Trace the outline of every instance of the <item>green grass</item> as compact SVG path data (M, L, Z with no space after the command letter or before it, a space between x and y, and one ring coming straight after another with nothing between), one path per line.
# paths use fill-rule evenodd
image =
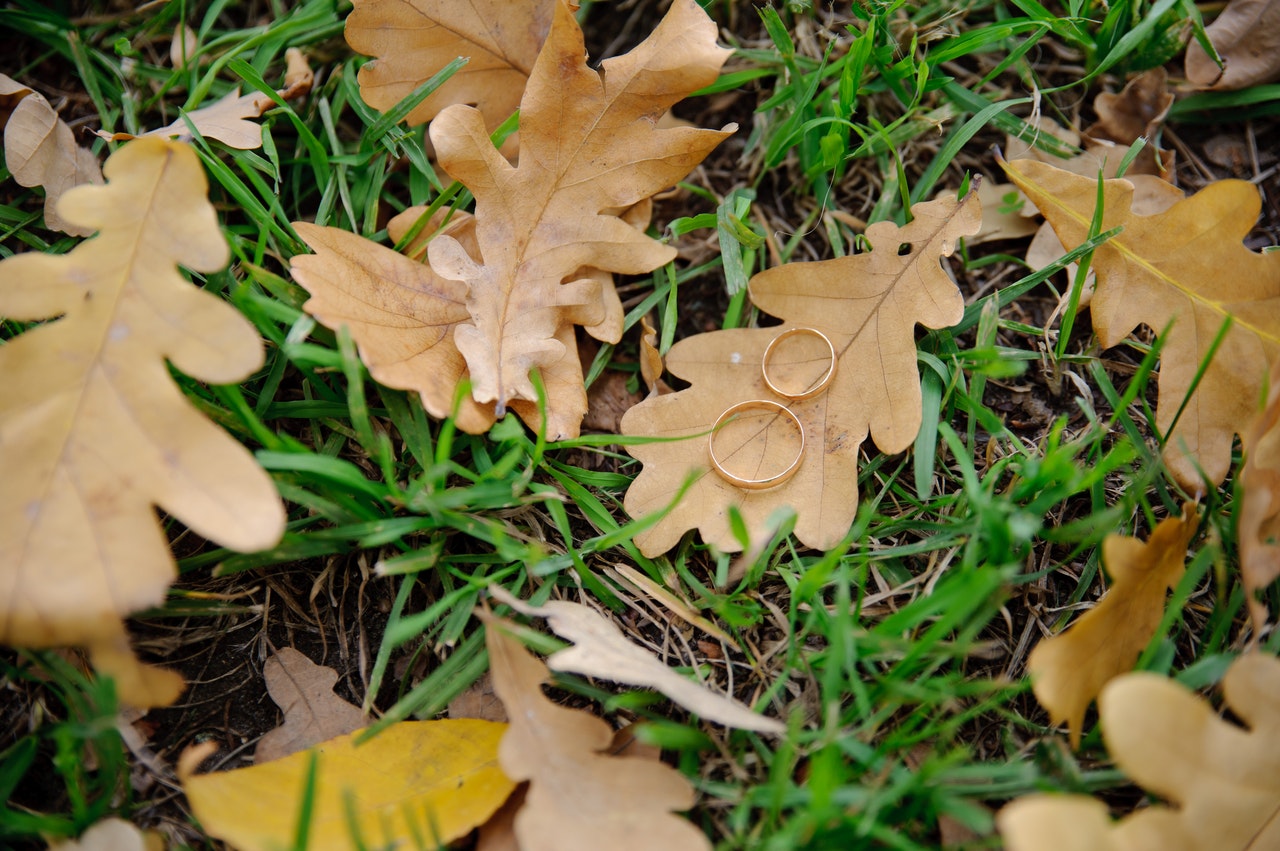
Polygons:
M860 473L861 510L843 545L825 554L800 549L783 517L773 539L742 561L687 538L667 556L644 558L631 540L652 518L627 518L620 499L637 468L609 436L550 443L509 416L480 438L428 417L415 397L371 382L348 337L323 329L300 309L307 296L287 275L288 258L305 250L289 222L316 221L389 242L379 223L412 203L466 206L470 196L437 172L422 151L423 132L396 123L439 79L382 116L360 101L355 58L340 40L342 7L328 0L276 4L249 23L234 3L168 2L152 12L78 24L41 4L21 0L0 11L0 29L27 42L15 79L38 82L49 67L82 87L88 125L137 133L239 88L273 91L287 46L311 50L323 81L303 103L279 103L263 117L263 148L243 152L196 140L235 260L230 269L196 282L233 303L269 343L263 370L239 386L214 388L174 374L198 407L256 452L291 508L287 534L274 550L243 555L203 544L178 562L184 582L291 572L309 581L327 563L351 572L362 557L392 600L385 629L371 648L370 701L383 694L381 723L434 716L487 669L482 632L471 613L492 584L537 601L577 588L619 615L632 595L602 570L622 560L676 591L748 648L735 667L757 703L790 723L783 740L695 724L669 705L560 674L556 682L576 700L648 720L638 735L665 748L704 796L693 817L721 849L934 848L940 820L969 829L968 847L998 847L991 812L1008 798L1036 791L1108 792L1128 784L1107 762L1095 727L1077 754L1046 726L1021 670L1041 618L1057 629L1104 584L1097 550L1108 533L1145 534L1185 497L1163 475L1150 427L1159 341L1100 353L1074 300L1061 325L1043 329L1019 306L1044 297L1046 279L1114 234L1103 233L1044 272L1030 273L1008 254L965 250L954 269L969 293L994 280L955 328L925 333L918 342L927 416L909 456L868 455ZM850 254L862 247L857 229L823 214L834 206L865 221L905 221L911 205L995 165L985 146L1004 133L1027 133L1031 86L1041 89L1049 113L1170 57L1170 33L1202 24L1187 0L1111 3L986 0L953 16L945 4L856 3L835 40L817 40L808 3L778 9L709 2L712 17L737 20L734 65L705 95L736 93L748 105L739 177L689 184L667 233L679 242L719 238L720 254L696 265L674 264L637 283L620 346L602 346L587 374L635 370L635 325L656 313L662 351L688 332L687 312L714 305L713 325L738 328L758 320L743 286L770 259L770 240L783 259ZM0 800L0 841L73 836L109 812L128 817L146 803L131 792L111 684L88 679L54 653L22 651L1 656L0 680L41 699L0 733ZM1229 485L1204 497L1204 531L1163 625L1138 664L1202 689L1214 685L1235 653L1243 603L1233 558L1236 496ZM41 227L39 191L20 189L1 171L0 253L69 250L76 242ZM1275 114L1280 90L1268 85L1241 93L1192 95L1173 108L1173 122ZM1049 400L1053 414L1037 428L1016 428L993 402L1019 381ZM165 65L168 35L181 18L194 28L205 63L177 73ZM178 588L150 619L203 618L235 609ZM1049 42L1078 56L1084 74L1069 78L1038 62ZM417 684L397 681L392 658L408 652L434 660ZM57 787L41 807L17 792L38 780ZM610 16L604 3L585 6L588 33ZM1077 400L1067 370L1093 389Z

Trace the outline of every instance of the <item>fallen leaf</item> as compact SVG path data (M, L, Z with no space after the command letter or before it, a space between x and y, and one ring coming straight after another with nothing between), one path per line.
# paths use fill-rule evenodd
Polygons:
M560 11L522 101L523 152L519 168L510 166L489 142L481 114L469 107L453 105L434 120L431 132L443 168L470 188L477 199L475 216L459 215L439 234L433 222L423 229L430 266L416 264L375 243L303 223L297 229L317 256L293 258L294 276L313 296L306 309L332 329L347 325L374 378L389 386L418 391L432 416L449 416L459 382L469 378L473 389L458 415L459 428L475 433L484 431L509 408L554 440L578 435L588 404L573 326L581 325L595 338L614 343L621 337L623 312L609 272L646 272L669 260L675 250L644 236L651 194L679 180L729 131L655 130L655 119L667 106L715 79L727 52L715 46L716 28L694 0L678 0L651 37L627 55L606 61L600 73L586 67L581 32L567 10ZM546 390L545 425L529 373L537 367ZM422 250L421 237L406 247L411 254Z
M504 708L493 687L491 675L487 671L474 683L449 702L447 710L449 718L473 718L507 723L508 719Z
M694 806L693 788L679 772L665 764L640 757L610 757L603 753L614 739L607 723L585 712L557 706L544 696L541 686L550 678L547 668L504 631L504 621L482 612L494 686L513 720L499 747L499 760L508 777L529 783L525 804L515 816L515 831L521 851L640 851L658 847L670 851L701 851L712 847L700 830L674 813Z
M206 833L242 851L276 851L293 845L310 759L316 758L316 784L307 851L346 851L353 847L351 828L354 823L366 848L418 847L424 838L432 848L454 841L489 819L515 787L498 766L498 744L508 725L467 719L394 723L359 745L355 732L274 761L235 770L196 775L193 770L212 751L191 749L179 763L178 774L193 812Z
M165 846L163 840L157 834L145 833L131 823L118 818L108 818L95 823L84 832L78 840L67 840L50 844L49 851L161 851Z
M736 700L684 677L662 663L649 652L627 640L614 624L586 606L568 601L554 600L539 606L533 606L514 597L499 586L494 586L489 589L495 598L527 616L547 618L548 627L575 646L554 653L546 661L551 670L564 671L654 689L700 717L726 726L777 735L785 733L785 724L758 714Z
M176 69L185 68L188 62L195 54L198 48L198 42L197 33L184 23L180 22L175 29L171 42L169 54L171 65Z
M1040 223L1032 217L1025 215L1023 211L1025 200L1018 189L1010 183L1000 184L983 181L976 189L982 212L981 224L978 232L966 238L966 244L972 246L987 242L1021 238L1035 234L1042 229ZM954 197L956 190L947 189L935 194L935 200L950 195Z
M662 356L659 350L657 332L650 322L648 316L641 316L640 372L650 397L674 392L663 379L662 375L665 369Z
M670 105L715 80L728 52L715 45L716 26L694 0L677 0L651 35L628 54L605 61L599 73L585 65L582 32L565 6L556 3L554 22L521 101L521 165L512 168L489 141L481 112L454 104L434 118L429 131L442 167L476 196L476 235L481 263L449 236L438 236L427 248L432 267L441 275L465 284L470 322L454 328L454 343L467 361L475 401L492 404L499 417L513 400L536 403L538 396L528 374L534 369L550 370L566 361L563 329L570 324L597 325L605 321L606 298L599 278L565 279L581 268L640 275L674 258L675 249L647 237L608 211L625 209L684 177L730 130L655 129L656 120ZM584 409L548 412L547 433L557 439L576 435Z
M1085 711L1109 680L1129 671L1154 634L1165 609L1166 592L1175 586L1184 573L1187 547L1200 519L1192 505L1187 504L1181 517L1169 517L1157 525L1147 542L1119 535L1109 535L1102 544L1102 561L1113 582L1105 597L1061 634L1041 641L1032 651L1027 667L1037 699L1049 712L1052 724L1067 723L1072 747L1079 748Z
M5 164L17 183L25 187L43 186L45 193L44 215L46 227L76 236L89 236L93 231L66 221L57 210L58 201L70 188L83 184L101 184L103 180L96 155L76 143L74 133L42 95L0 73L0 124L4 129Z
M1164 458L1176 482L1193 492L1223 481L1229 468L1233 435L1253 419L1267 365L1280 353L1280 254L1258 254L1245 248L1241 240L1250 232L1261 208L1257 188L1245 180L1218 181L1156 216L1136 216L1131 209L1133 184L1126 180L1106 180L1101 230L1123 227L1123 231L1094 252L1093 267L1099 277L1090 307L1094 329L1103 347L1115 346L1141 323L1160 333L1169 327L1162 349L1156 425L1165 442ZM1097 181L1026 160L1006 164L1004 169L1049 220L1064 245L1072 249L1086 239L1097 200ZM1229 317L1232 324L1194 393L1187 399L1192 383L1210 347ZM1170 428L1185 399L1175 431Z
M1262 636L1268 615L1267 608L1257 595L1280 577L1280 368L1273 367L1270 383L1270 393L1264 409L1249 429L1249 436L1245 441L1249 446L1240 475L1240 499L1237 523L1241 577L1256 637Z
M175 674L141 666L129 651L121 617L160 604L177 571L152 506L158 506L205 538L240 551L254 551L274 545L283 533L285 513L272 481L243 446L205 418L181 392L168 373L168 364L202 381L218 384L239 382L262 366L263 353L258 331L229 304L190 285L178 271L179 264L204 273L224 268L229 254L198 158L188 146L149 138L125 145L106 162L106 186L83 186L67 193L58 206L70 222L100 233L63 256L28 252L0 261L0 313L19 323L62 317L30 329L0 346L0 373L6 376L7 392L0 396L0 464L6 472L0 515L0 642L23 646L88 645L96 668L114 670L121 699L136 706L161 705L177 697L182 684Z
M1169 91L1167 74L1163 68L1154 68L1132 78L1118 94L1106 92L1099 93L1094 100L1094 109L1098 117L1097 122L1085 129L1084 136L1089 139L1104 140L1127 147L1142 136L1153 143L1156 134L1163 123L1175 99L1173 93Z
M1209 703L1170 679L1146 672L1125 674L1109 683L1099 698L1101 723L1107 747L1118 767L1130 778L1174 806L1152 805L1112 823L1104 801L1073 795L1031 795L1008 804L996 815L999 828L1009 851L1209 851L1237 851L1280 847L1280 707L1280 660L1254 652L1243 655L1230 666L1222 682L1226 702L1245 724L1243 728L1220 718Z
M557 0L474 0L465 4L441 0L356 0L345 25L345 38L353 50L375 58L360 69L357 77L364 102L382 112L390 109L458 56L468 57L468 63L409 113L405 121L412 126L426 123L451 104L464 104L478 107L490 132L519 107L525 84L550 27Z
M1280 3L1275 0L1231 0L1224 11L1205 29L1208 38L1223 61L1221 69L1194 38L1188 44L1185 59L1187 80L1200 89L1235 90L1280 79Z
M296 649L284 647L264 663L264 677L270 697L284 712L283 725L265 733L256 746L254 760L259 763L274 760L359 729L366 724L365 716L361 709L338 696L333 690L339 675L331 668L318 665Z
M718 331L687 338L670 349L667 370L692 384L688 389L647 399L631 409L622 421L623 434L688 439L626 447L645 466L626 494L625 506L634 518L666 508L690 476L694 478L679 507L634 539L644 554L653 556L671 549L687 529L697 528L706 542L727 552L743 549L730 529L729 508L735 505L755 538L778 508L790 505L797 513L795 534L806 546L831 549L846 533L857 511L857 455L869 432L882 452L899 453L914 442L922 416L920 382L916 363L915 324L941 329L961 319L964 300L939 260L953 253L958 238L976 233L982 215L974 192L959 202L952 196L913 206L911 224L876 223L866 230L871 252L831 260L780 266L755 275L748 286L753 303L762 310L786 321L782 326ZM719 452L745 478L754 470L778 471L797 456L797 472L779 486L746 491L711 470L707 436L730 407L748 400L768 400L792 413L803 428L803 449L790 419L764 411L729 422L713 434ZM767 348L781 333L795 329L818 331L832 342L829 350L815 333L797 333L773 356L772 370L792 388L807 386L832 366L830 352L838 354L834 374L825 392L791 403L765 385L761 365Z

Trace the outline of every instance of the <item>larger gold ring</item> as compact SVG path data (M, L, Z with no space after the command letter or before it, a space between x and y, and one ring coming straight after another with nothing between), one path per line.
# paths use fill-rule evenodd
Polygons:
M779 396L795 401L807 399L822 393L831 383L835 376L838 363L838 356L833 343L829 337L817 329L806 327L798 327L786 330L775 337L766 348L761 361L761 370L764 382L770 390ZM772 381L769 374L769 362L776 346L785 338L806 333L818 337L825 343L830 352L831 362L827 371L816 383L800 393L793 393L783 390Z
M718 475L728 482L743 489L754 490L768 489L779 485L790 479L798 470L803 459L805 447L805 435L803 426L797 416L784 406L772 400L750 400L735 404L724 411L716 421L708 438L708 450L711 463ZM773 476L757 479L740 477L728 471L717 457L714 448L714 440L719 429L731 418L743 410L760 409L770 410L787 415L795 425L800 435L800 446L796 456L786 468Z

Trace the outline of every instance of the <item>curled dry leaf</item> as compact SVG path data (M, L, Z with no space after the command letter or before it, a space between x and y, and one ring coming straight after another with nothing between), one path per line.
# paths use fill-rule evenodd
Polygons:
M548 669L504 631L505 621L482 612L494 686L512 721L498 752L505 774L517 781L530 781L525 802L515 817L515 832L522 851L595 851L602 848L631 851L661 848L670 851L704 851L712 846L695 826L673 814L694 805L694 791L686 779L672 767L640 757L607 756L613 737L607 723L585 712L557 706L542 693L542 686L549 678Z
M742 549L729 527L729 506L737 506L754 538L759 536L774 511L787 504L797 511L796 535L806 546L829 550L846 534L857 509L857 453L868 432L882 452L898 453L913 443L921 422L921 392L916 360L915 324L941 329L958 321L963 313L963 298L939 261L954 251L958 238L977 232L982 214L975 192L958 201L953 197L913 205L911 224L876 223L867 229L871 252L826 261L788 264L757 274L748 285L751 298L760 309L786 321L781 327L723 330L687 338L670 349L667 370L693 385L685 390L648 399L631 409L623 419L624 434L685 439L627 447L645 466L626 494L625 507L635 518L665 508L691 475L694 480L679 507L635 539L643 553L653 556L672 548L687 529L698 528L705 541L728 552ZM825 392L791 403L764 383L761 364L767 347L782 332L800 327L824 333L837 355L834 375ZM771 369L784 390L810 386L832 366L830 351L816 334L802 333L787 338L771 355ZM755 408L714 432L716 452L735 476L762 479L784 468L799 454L798 471L782 484L764 490L744 490L711 470L708 437L726 410L748 400L766 400L785 407L803 427L803 443L789 416Z
M374 108L386 112L458 56L468 57L468 63L409 113L406 120L411 126L426 123L451 104L474 105L483 115L486 128L492 130L520 106L521 95L549 29L558 0L475 0L465 4L444 0L356 0L345 26L345 38L353 50L376 58L362 67L357 76L364 101Z
M284 712L284 720L281 726L269 731L259 741L253 758L259 763L274 760L359 729L366 723L361 709L338 696L333 690L339 675L331 668L318 665L296 649L285 647L267 660L264 666L264 677L270 697Z
M515 598L497 585L490 589L496 598L527 616L546 618L551 629L575 646L554 653L546 661L552 670L569 672L654 689L703 718L731 727L778 735L785 732L785 725L776 720L759 715L740 702L681 676L647 651L627 640L615 625L586 606L568 601L550 601L542 606L533 606Z
M1103 691L1099 701L1102 730L1110 754L1124 774L1173 806L1153 805L1112 823L1105 803L1093 798L1071 795L1033 795L1016 800L997 813L997 823L1009 851L1237 851L1280 847L1280 694L1280 660L1254 652L1238 658L1222 680L1225 700L1244 727L1223 720L1206 701L1169 679L1150 673L1130 673L1113 680Z
M1280 352L1280 255L1250 252L1242 243L1261 211L1258 189L1246 181L1219 181L1154 216L1136 215L1131 208L1134 186L1128 180L1105 180L1101 230L1122 227L1123 231L1095 251L1093 265L1099 280L1090 306L1093 327L1104 347L1117 345L1140 324L1167 335L1163 342L1156 424L1164 439L1164 457L1175 480L1192 492L1222 482L1229 468L1233 434L1253 420L1267 366ZM1005 164L1005 171L1047 218L1066 248L1075 248L1087 238L1097 199L1097 181L1026 160ZM1202 362L1227 321L1231 324L1193 395L1186 399ZM1186 402L1172 434L1170 429L1184 398Z
M67 190L82 184L101 184L103 180L96 155L76 143L73 131L58 115L43 96L0 73L0 124L4 129L5 164L16 182L25 187L43 186L45 193L44 215L46 227L76 236L89 236L93 231L65 220L57 209L58 201Z
M1175 586L1184 572L1187 546L1196 529L1198 517L1193 505L1187 504L1181 517L1167 518L1156 527L1147 543L1120 535L1110 535L1103 541L1102 560L1114 583L1103 599L1061 634L1041 641L1031 653L1027 665L1037 699L1049 712L1052 723L1067 723L1072 746L1079 747L1085 711L1107 682L1132 669L1141 652L1154 634L1165 609L1166 592Z
M1280 79L1280 3L1275 0L1231 0L1221 15L1206 28L1206 34L1224 63L1222 68L1209 56L1194 38L1188 44L1185 60L1187 80L1200 89L1235 90Z
M449 415L458 382L468 377L473 388L457 418L462 429L482 432L509 407L531 424L539 425L539 405L529 371L539 369L546 390L547 434L554 439L577 435L588 405L573 327L580 324L596 338L616 343L622 332L622 308L608 272L646 272L669 260L675 251L645 236L638 225L648 220L648 197L683 177L727 132L654 128L665 107L714 80L727 53L715 45L716 28L694 0L678 0L651 36L628 55L606 61L600 73L586 67L581 30L562 4L522 100L522 154L519 168L510 166L490 143L479 111L455 104L435 119L431 131L442 166L476 195L475 217L460 216L427 244L429 267L417 265L374 243L305 224L297 229L318 255L293 259L294 277L314 295L306 308L331 328L347 324L374 377L392 387L417 390L433 416Z
M189 748L176 769L191 807L205 832L241 851L276 851L293 846L311 760L315 758L316 780L307 851L347 851L354 847L383 848L416 848L428 839L432 848L447 845L487 821L516 786L498 767L498 745L508 726L488 721L465 719L395 723L357 745L355 732L277 760L235 770L196 775L193 769L215 749ZM354 825L364 843L361 847L351 840Z
M1264 409L1251 426L1246 443L1250 446L1240 476L1240 499L1238 519L1238 540L1242 581L1256 637L1261 636L1268 616L1266 606L1257 598L1259 593L1280 577L1280 367L1273 367L1270 382L1270 393Z
M23 253L0 262L0 313L18 322L62 317L31 329L0 346L0 374L6 375L7 392L0 396L0 464L6 475L0 512L0 641L21 646L88 645L96 668L113 671L122 700L138 706L161 705L177 697L182 681L174 674L141 666L129 651L121 617L160 604L176 571L153 507L158 506L204 537L243 552L274 546L283 532L285 513L273 483L245 448L204 417L185 397L169 375L167 363L204 382L231 383L244 379L263 364L262 342L253 326L229 304L192 286L179 272L179 264L204 273L222 269L230 253L206 196L207 184L196 154L186 145L148 138L124 146L106 162L106 186L82 186L64 195L59 207L70 222L100 233L63 256Z

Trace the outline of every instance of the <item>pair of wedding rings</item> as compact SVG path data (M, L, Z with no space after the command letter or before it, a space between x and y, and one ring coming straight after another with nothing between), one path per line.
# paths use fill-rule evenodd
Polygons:
M738 403L725 410L716 421L708 438L708 451L712 467L721 478L737 487L749 490L763 490L781 485L795 475L803 461L806 438L802 423L786 404L767 399L755 399ZM838 355L830 338L816 328L796 327L781 332L766 347L761 360L761 371L764 382L771 392L791 403L808 399L825 392L834 379L838 363ZM800 436L800 444L795 456L786 468L774 474L758 478L740 476L728 470L716 453L715 444L717 434L730 420L747 411L761 410L788 418ZM830 362L828 369L815 381L800 389L783 387L770 372L770 365L780 343L787 339L805 335L815 337L825 344L829 352Z

